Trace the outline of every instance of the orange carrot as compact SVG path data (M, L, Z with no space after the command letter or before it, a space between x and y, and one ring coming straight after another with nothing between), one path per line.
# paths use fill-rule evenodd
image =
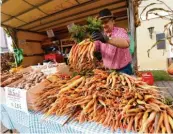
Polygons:
M133 90L132 89L132 86L130 80L126 77L124 77L128 85L129 91Z
M160 108L157 104L151 103L150 104L146 104L145 106L147 109L151 109L158 112L162 110Z
M110 74L109 75L107 78L106 82L106 86L109 86L110 82L110 78L111 79L113 74L115 73L113 72Z
M166 108L166 109L169 115L173 118L173 110L169 107Z
M135 101L135 98L131 98L133 99L129 100L128 104L126 105L128 105Z
M144 97L145 101L149 101L147 100L152 99L155 97L152 95L145 95Z
M140 131L141 133L146 132L146 130L150 122L151 123L153 121L156 115L156 112L152 112L149 116L149 118L145 121L144 121ZM144 118L144 120L145 120L145 119Z
M122 85L123 85L127 84L125 83L123 75L118 76L122 79L121 80Z
M94 99L93 99L84 107L83 112L86 113L91 106L94 105Z
M114 131L115 130L114 125L115 127L115 120L114 119L112 120L111 131Z
M166 111L163 111L164 120L164 124L166 128L166 131L169 133L171 133L171 129L168 121L168 116Z
M132 116L130 119L130 121L126 130L127 132L131 132L129 131L132 130L132 126L134 119Z
M111 112L109 111L108 111L105 121L103 123L104 127L106 125L110 117Z
M163 124L162 122L161 126L161 130L163 134L166 133L166 129Z
M92 46L90 52L91 59L93 60L94 58L93 54L95 49L95 46L92 42Z
M139 94L141 93L137 93L137 97L141 100L144 98Z
M112 75L112 81L113 79L111 88L112 90L115 86L116 82L116 75Z
M138 113L135 117L135 124L134 122L135 127L134 128L137 133L138 122L141 117L142 117L143 113L139 112L141 113Z
M59 94L60 94L76 86L83 81L84 78L85 80L85 77L82 77L74 81L66 87L62 88L59 92Z
M164 117L162 112L160 115L160 118L158 124L156 128L155 133L158 133L161 125L162 124L164 119L163 120Z
M154 123L153 126L154 124L154 133L156 130L159 122L160 114L161 113L157 112Z
M137 113L141 111L141 109L139 108L135 108L137 109L130 109L125 112L127 113Z
M172 129L173 131L173 120L168 114L168 119Z
M140 104L146 104L145 101L140 101L142 100L137 99L137 103Z

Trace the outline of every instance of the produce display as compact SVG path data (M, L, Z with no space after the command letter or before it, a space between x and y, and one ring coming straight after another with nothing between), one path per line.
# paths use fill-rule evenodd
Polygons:
M12 68L8 71L11 73L15 73L20 71L24 68L22 66L18 66L20 67Z
M17 73L15 74L5 74L1 76L1 81L0 86L3 87L7 86L20 79L23 77L23 74Z
M19 72L20 73L10 74L11 73L2 75L1 80L1 87L5 87L5 86L17 88L24 89L28 90L29 89L34 86L38 83L39 83L44 79L45 79L46 76L41 72L37 72L33 71L32 73L32 71L30 72L21 73Z
M80 122L89 121L94 121L100 123L105 126L110 127L112 131L113 131L119 128L123 131L130 132L128 131L136 132L155 133L153 132L172 133L173 131L173 111L168 105L164 104L164 98L159 91L156 86L150 86L143 82L139 78L135 78L125 74L121 74L114 72L111 73L96 69L92 71L95 73L84 76L78 75L72 78L64 79L53 76L48 79L54 80L54 83L52 87L46 87L47 90L41 93L36 104L39 110L46 113L44 118L52 114L56 114L58 116L64 115L68 115L69 117L65 123L71 120L76 120Z
M1 60L1 72L9 71L12 67L15 67L15 60L13 54L14 53L2 53L0 54Z
M20 79L20 81L10 86L11 87L13 87L23 89L29 90L30 88L34 86L38 83L39 83L44 79L45 79L46 76L41 72L35 73L36 72L32 72L30 73L22 76L24 77Z
M40 94L39 92L39 96L34 103L34 106L35 110L45 112L50 108L52 103L55 101L56 97L50 97L51 95L56 94L57 94L61 86L62 86L71 78L68 76L63 76L65 75L61 76L63 75L53 74L55 75L48 76L46 79L51 83L48 86L44 87L43 91ZM41 82L40 84L42 84Z

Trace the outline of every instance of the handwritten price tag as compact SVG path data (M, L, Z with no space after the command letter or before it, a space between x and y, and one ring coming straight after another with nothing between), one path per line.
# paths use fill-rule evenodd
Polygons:
M11 108L21 111L26 112L24 113L28 113L27 103L26 98L26 90L22 90L17 88L13 88L5 87L5 91L6 105Z

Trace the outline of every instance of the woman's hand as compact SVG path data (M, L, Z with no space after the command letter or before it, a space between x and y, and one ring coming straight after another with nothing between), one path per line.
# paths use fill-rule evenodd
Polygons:
M96 32L93 32L91 36L94 41L97 41L98 40L104 43L106 43L109 39L107 36L102 33L98 31L94 31Z

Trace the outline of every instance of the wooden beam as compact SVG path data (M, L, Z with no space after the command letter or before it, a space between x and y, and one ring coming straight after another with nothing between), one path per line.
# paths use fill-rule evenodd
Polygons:
M28 40L28 39L24 41L28 42L32 42L37 43L41 43L43 41L33 40Z
M81 3L77 0L74 0L79 4Z
M124 11L113 13L115 17L116 15L117 17L127 15L127 10L124 10Z
M37 9L46 15L49 15L47 13L42 10L37 6L33 5L25 0L23 0L24 2L32 6L32 7Z
M14 16L12 16L8 14L4 13L1 11L2 14L9 16L12 18L14 18L25 23L25 24L28 23ZM4 22L6 22L5 20Z
M21 13L17 14L17 15L12 17L7 20L6 20L1 23L4 23L14 18L15 16L16 18L19 17L21 15L22 15L36 8L34 7L32 8L27 10ZM54 0L46 0L46 1L36 6L38 6L38 7L48 3Z
M22 25L16 28L20 28L24 26L28 25L37 21L41 21L41 20L52 16L57 14L65 12L69 10L74 9L78 7L82 6L93 3L93 2L100 1L98 0L92 0L88 1L84 3L76 5L70 8L65 9L60 11L58 11L49 15L45 16L41 18L30 22L26 24Z
M22 56L26 57L39 56L44 56L46 54L43 53L39 53L41 54L33 54L27 55L25 54Z
M54 28L53 30L55 35L61 34L64 33L68 33L68 30L66 26L64 27ZM115 21L117 22L124 20L127 20L127 15L124 15L122 16ZM77 24L81 24L82 25L86 24L86 21L80 21L82 22L78 22Z
M47 34L42 32L32 31L21 29L17 29L13 27L7 26L8 25L1 24L2 27L8 27L16 30L17 31L21 31L34 33L45 35L47 35Z
M74 19L70 19L63 22L51 25L40 29L37 29L37 31L42 31L43 29L47 29L57 25L63 24L68 22L80 19L88 17L89 15L85 15ZM119 9L124 8L127 6L123 6L116 8L112 9L112 11L118 10ZM94 14L90 14L90 16L92 16L97 14L99 13L92 13Z
M6 3L8 0L2 0L2 4Z
M59 27L58 26L56 27L51 28L54 30L52 31L58 31L64 29L62 28L67 29L67 26L65 25L64 27L63 25ZM84 19L80 21L75 23L75 24L80 25L85 25L86 24L86 20ZM122 16L117 19L116 22L123 20L127 20L128 16L127 18L127 15L123 16ZM37 32L42 32L46 31L46 29L44 29L42 30ZM55 26L56 26L56 25L55 24ZM68 31L69 30L67 30L67 31Z
M108 3L110 4L107 4L100 6L97 8L93 8L89 10L84 10L80 12L70 15L71 16L75 16L80 15L84 13L92 11L97 9L101 9L101 8L115 4L123 3L125 1L120 0L119 1ZM41 25L42 26L55 22L59 20L59 18L54 20L53 20L45 24ZM69 15L62 17L61 20L65 19L69 17ZM30 30L31 30L37 26L33 26L35 27L30 28Z

